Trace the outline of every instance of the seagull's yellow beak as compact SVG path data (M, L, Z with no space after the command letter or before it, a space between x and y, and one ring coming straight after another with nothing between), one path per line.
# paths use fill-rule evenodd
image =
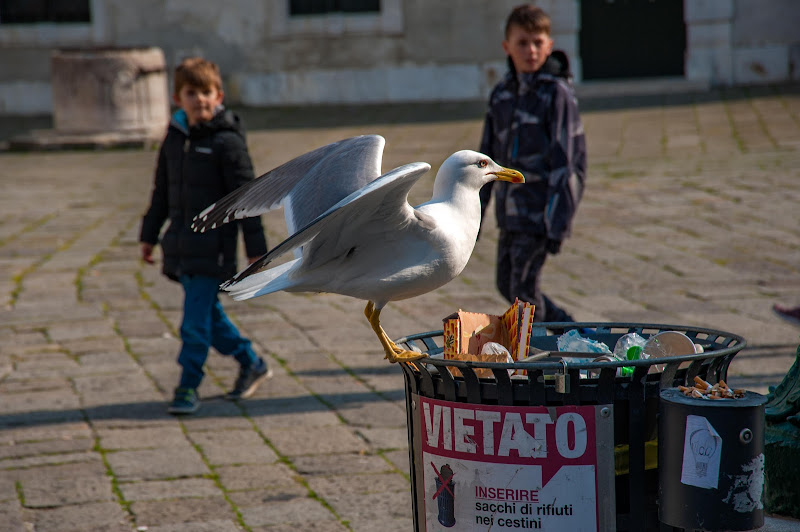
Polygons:
M495 175L497 180L505 181L513 183L524 183L525 181L523 174L518 171L504 167L502 170L495 172L489 172Z

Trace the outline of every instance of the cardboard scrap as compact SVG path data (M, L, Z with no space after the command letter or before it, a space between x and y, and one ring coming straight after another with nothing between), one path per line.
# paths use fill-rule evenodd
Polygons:
M460 310L443 319L444 339L444 359L467 360L487 362L507 362L506 357L502 355L481 354L482 347L487 343L494 342L501 344L509 351L511 358L515 361L527 356L535 307L531 304L517 299L501 316L491 315ZM492 376L491 369L475 370L479 377L488 377Z

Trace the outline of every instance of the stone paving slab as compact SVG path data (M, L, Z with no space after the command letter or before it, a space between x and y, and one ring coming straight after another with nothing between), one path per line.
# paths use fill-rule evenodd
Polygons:
M182 289L139 260L138 225L150 194L155 150L0 153L0 531L144 530L149 532L407 531L412 529L403 377L398 368L387 364L363 315L364 302L339 296L280 293L240 303L222 298L227 311L276 372L249 400L234 404L221 398L237 376L231 360L212 352L200 394L204 403L195 417L175 418L164 413L179 373L176 363ZM780 381L794 359L800 330L778 320L771 312L772 303L800 304L800 186L800 86L741 88L694 95L591 99L581 102L589 150L589 179L571 237L545 267L545 290L581 321L642 322L716 328L743 335L749 343L729 368L729 382L762 393ZM378 133L387 139L384 170L415 160L429 161L434 171L451 152L478 146L483 103L458 106L418 105L400 109L366 108L370 121L330 107L323 121L314 122L314 113L243 110L254 167L261 173L317 146L357 134ZM440 329L443 317L460 308L498 314L508 306L493 287L497 229L490 215L468 266L458 279L433 293L388 305L381 317L391 337ZM273 246L287 235L280 211L264 215L267 237ZM412 203L428 200L435 172L428 173L410 195ZM763 530L800 530L796 521L773 518Z

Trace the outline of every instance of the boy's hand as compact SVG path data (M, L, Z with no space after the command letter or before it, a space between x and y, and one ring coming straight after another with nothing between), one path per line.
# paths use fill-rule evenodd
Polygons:
M561 245L561 241L552 239L547 239L546 244L546 249L549 253L554 255L559 253Z
M152 257L153 250L154 246L150 243L142 242L141 245L141 252L142 258L146 263L150 264L154 264L154 261Z
M262 257L248 257L248 265L251 265L261 258Z

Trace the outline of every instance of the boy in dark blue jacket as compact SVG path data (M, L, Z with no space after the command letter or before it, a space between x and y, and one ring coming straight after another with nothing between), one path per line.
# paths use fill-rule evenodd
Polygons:
M531 5L520 5L513 10L507 20L503 48L508 57L509 71L492 91L484 126L480 150L498 163L521 171L525 177L525 184L492 182L481 189L481 200L484 213L494 188L499 236L496 281L500 293L512 303L516 298L535 304L535 321L558 322L575 320L544 295L540 287L540 273L548 254L558 253L564 239L569 235L571 223L583 191L586 173L586 145L565 53L552 51L553 41L550 35L550 19L544 11Z
M194 233L191 228L192 219L206 207L253 179L253 169L238 116L222 107L223 94L218 66L202 58L188 58L176 68L173 99L180 108L173 116L159 153L151 202L142 222L140 238L142 257L145 262L153 264L152 252L165 221L170 222L161 242L164 260L163 274L181 283L185 292L181 332L182 346L177 360L183 372L168 411L174 414L187 414L196 411L200 404L197 390L202 380L209 347L213 347L222 354L234 357L240 366L239 376L232 391L227 394L228 399L248 398L270 373L267 363L255 354L250 341L242 336L226 315L218 299L218 286L237 272L236 255L238 227L242 227L247 255L251 263L268 251L260 217L253 217L201 233Z

